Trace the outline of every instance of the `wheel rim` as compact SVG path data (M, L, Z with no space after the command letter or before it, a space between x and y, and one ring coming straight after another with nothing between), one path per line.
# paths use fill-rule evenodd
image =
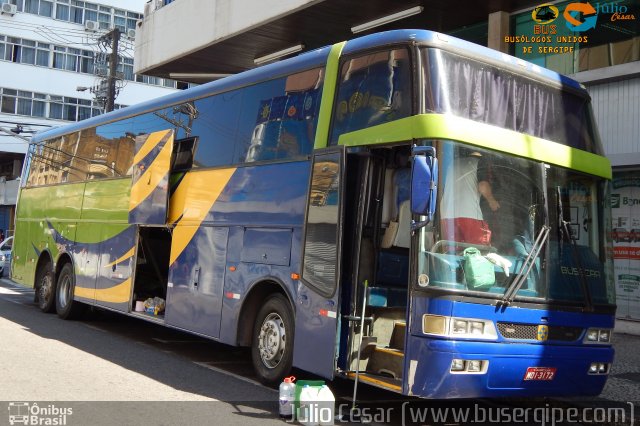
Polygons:
M60 307L62 308L66 307L71 297L71 283L69 275L64 275L59 285L60 286L58 294L58 299Z
M52 279L49 273L46 273L41 280L40 285L39 291L39 295L40 305L42 306L46 305L51 298L52 284Z
M286 330L282 318L276 313L270 313L264 320L260 330L258 346L261 360L267 368L275 368L283 358L286 347Z

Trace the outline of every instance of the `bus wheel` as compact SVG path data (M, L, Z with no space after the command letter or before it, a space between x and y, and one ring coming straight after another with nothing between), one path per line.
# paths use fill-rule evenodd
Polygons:
M291 370L293 357L293 316L287 300L282 294L273 294L262 307L257 315L254 327L251 352L254 369L263 384L272 385L279 383Z
M86 305L79 303L81 302L74 301L75 277L71 263L66 263L63 267L59 275L56 287L56 295L55 299L56 303L56 310L59 317L63 319L71 319L75 318L82 313L83 309Z
M37 269L36 284L36 297L38 305L42 312L49 313L54 311L55 307L55 288L54 275L49 262L45 262Z

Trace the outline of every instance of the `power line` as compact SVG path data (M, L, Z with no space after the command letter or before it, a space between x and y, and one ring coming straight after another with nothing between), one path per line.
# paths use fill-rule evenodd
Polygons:
M14 121L10 121L0 120L0 123L10 124L19 125L31 126L50 127L54 127L51 125L47 124L31 123Z
M30 143L30 139L28 139L28 138L15 133L13 131L5 129L1 127L0 128L0 132L4 133L15 138L21 139L22 140L28 143Z

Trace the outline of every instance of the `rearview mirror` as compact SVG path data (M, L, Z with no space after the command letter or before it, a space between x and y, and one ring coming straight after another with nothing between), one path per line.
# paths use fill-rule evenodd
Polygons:
M427 216L427 223L432 220L436 209L438 170L438 165L435 148L428 146L414 146L412 150L413 162L411 185L411 210L413 214Z

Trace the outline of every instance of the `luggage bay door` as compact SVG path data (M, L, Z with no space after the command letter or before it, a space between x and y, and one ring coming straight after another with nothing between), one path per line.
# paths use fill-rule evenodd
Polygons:
M294 366L327 378L332 378L335 371L336 338L339 319L339 290L341 238L343 210L344 174L344 147L340 146L317 151L313 157L307 209L301 279L299 283L296 304Z

